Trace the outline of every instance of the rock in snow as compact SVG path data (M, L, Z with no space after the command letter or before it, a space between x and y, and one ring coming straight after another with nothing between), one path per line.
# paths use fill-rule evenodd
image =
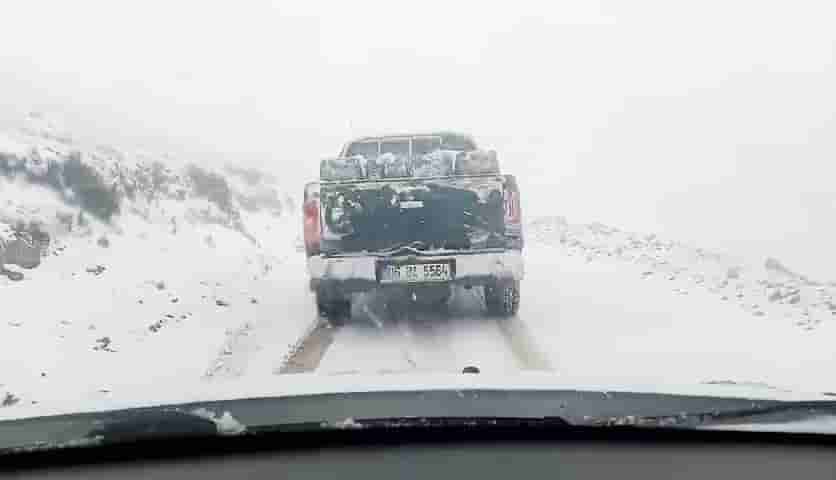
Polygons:
M2 403L0 403L0 406L5 407L10 407L20 402L20 398L9 392L6 392L3 398Z

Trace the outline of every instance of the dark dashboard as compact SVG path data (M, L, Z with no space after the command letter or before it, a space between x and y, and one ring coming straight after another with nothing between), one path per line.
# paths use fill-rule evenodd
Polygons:
M803 478L833 478L836 473L836 443L829 437L813 435L683 431L654 432L630 427L592 431L581 429L554 427L534 431L509 428L484 431L461 429L427 432L373 432L349 431L315 435L278 433L251 439L190 440L125 444L110 448L52 452L15 457L0 467L15 475L27 478L152 478L156 479L307 478L414 478L505 479L523 476L527 478L605 478L678 479L733 478L784 479L799 476Z
M836 478L836 437L831 426L836 415L836 403L829 401L792 401L644 393L567 390L497 390L465 389L336 393L203 402L85 413L34 417L0 422L0 477L7 473L33 478L298 478L431 478L487 479L517 476L553 478L714 478ZM763 431L771 429L806 433L782 433Z

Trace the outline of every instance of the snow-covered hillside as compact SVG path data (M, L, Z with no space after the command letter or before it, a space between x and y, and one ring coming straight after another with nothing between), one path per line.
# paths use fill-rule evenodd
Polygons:
M0 221L10 223L35 221L42 224L53 234L63 229L70 231L86 218L118 227L121 217L139 216L150 222L168 222L175 232L179 223L211 223L236 230L252 240L244 221L245 213L264 212L279 216L285 208L293 206L290 197L281 193L274 176L254 170L231 166L220 172L165 155L154 156L145 152L125 152L110 146L78 144L41 114L29 114L25 127L15 132L0 132L0 175L7 190L25 186L42 187L22 198L20 189L4 192ZM38 199L33 206L32 196Z
M289 300L276 292L294 291L300 309L311 309L301 278L301 260L295 249L298 221L293 201L278 184L280 180L264 172L233 166L217 171L161 155L124 152L112 147L81 145L36 114L21 131L0 133L0 225L24 231L37 229L50 235L40 266L28 271L9 264L7 269L25 274L20 282L0 274L0 404L18 405L60 398L60 392L89 392L94 403L97 395L107 395L110 384L142 379L150 389L169 390L184 378L201 378L223 368L226 343L237 340L259 322L274 323L289 344L304 331L311 316L284 318Z
M812 279L785 266L779 259L768 257L755 264L729 253L710 251L648 234L624 231L598 223L588 224L569 224L564 217L543 217L530 222L526 231L528 237L540 244L558 247L561 254L582 259L586 263L606 261L640 270L638 277L643 280L655 280L666 284L672 292L681 295L698 292L709 293L717 302L730 303L756 317L779 317L806 330L813 330L827 320L836 321L836 282L825 279Z

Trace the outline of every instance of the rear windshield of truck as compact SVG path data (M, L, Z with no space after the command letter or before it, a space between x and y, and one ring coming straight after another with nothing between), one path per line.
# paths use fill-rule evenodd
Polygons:
M367 158L372 158L382 154L389 153L397 155L424 155L437 150L468 151L476 150L476 146L468 137L461 135L449 134L445 135L395 138L369 139L351 143L345 151L345 156L349 157L357 155L361 155Z
M360 155L367 158L375 157L379 155L379 143L376 141L365 141L361 142L355 142L350 145L346 152L346 156L349 157Z

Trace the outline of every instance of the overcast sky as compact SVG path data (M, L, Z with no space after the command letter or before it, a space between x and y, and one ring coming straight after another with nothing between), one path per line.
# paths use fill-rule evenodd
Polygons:
M286 174L290 186L316 175L319 157L335 154L348 136L385 131L449 128L466 130L499 153L504 169L521 177L528 214L561 214L575 221L601 221L630 229L654 231L704 246L762 255L774 254L821 276L836 270L836 132L835 3L831 1L654 1L468 2L376 2L156 1L28 0L3 4L0 36L0 125L13 128L24 112L32 109L60 114L74 135L97 141L258 165Z

